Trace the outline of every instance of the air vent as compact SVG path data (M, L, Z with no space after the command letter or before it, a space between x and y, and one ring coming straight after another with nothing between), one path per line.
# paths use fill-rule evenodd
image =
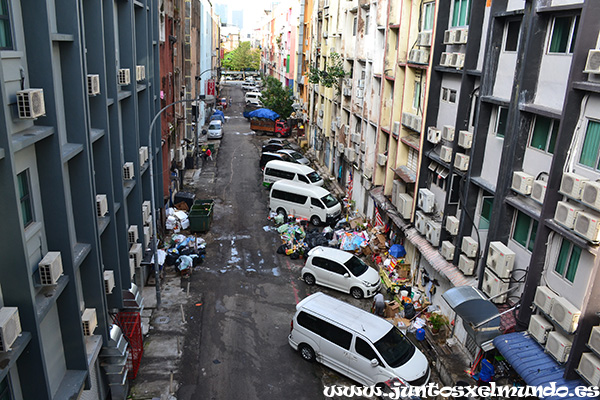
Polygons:
M570 333L574 332L577 328L579 319L581 314L580 310L573 306L569 301L562 297L558 297L553 301L550 315L553 320L557 322L566 332Z
M43 89L24 89L16 92L18 113L20 119L34 119L45 115L45 104L44 100Z
M559 201L557 204L555 212L554 220L558 223L569 229L573 229L577 215L578 213L583 211L583 208L574 206L567 202Z
M468 276L473 275L475 266L475 261L472 259L468 258L465 254L461 254L459 257L459 261L458 266L459 270L465 275Z
M62 260L60 252L48 252L44 257L38 264L39 272L39 276L41 285L46 286L55 285L60 277L63 273L63 267Z
M584 177L577 175L573 173L564 173L561 181L560 192L565 195L573 199L577 200L581 199L583 187L583 183L588 181L588 179Z
M531 317L530 322L528 327L528 331L531 335L537 342L541 344L545 344L547 340L548 333L554 330L553 324L546 320L543 316L539 315L535 315Z
M572 340L555 331L548 333L545 349L545 351L553 356L559 363L563 363L567 361L572 345Z
M20 321L18 307L2 307L0 310L0 352L6 352L10 350L15 341L22 332Z

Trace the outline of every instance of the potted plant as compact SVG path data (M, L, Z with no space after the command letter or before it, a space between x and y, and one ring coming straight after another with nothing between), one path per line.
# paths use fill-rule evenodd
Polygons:
M431 329L432 333L438 333L440 329L448 325L448 321L447 317L442 314L436 313L432 313L429 319L429 322L431 326Z

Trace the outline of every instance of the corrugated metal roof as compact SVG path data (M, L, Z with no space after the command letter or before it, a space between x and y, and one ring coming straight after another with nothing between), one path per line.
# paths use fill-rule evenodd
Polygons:
M409 183L415 183L416 181L416 173L404 165L403 165L393 170L397 176L398 175L404 182Z

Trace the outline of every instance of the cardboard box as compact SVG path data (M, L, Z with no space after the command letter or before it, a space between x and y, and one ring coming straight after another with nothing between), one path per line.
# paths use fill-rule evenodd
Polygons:
M400 309L400 305L395 301L390 301L392 302L387 303L384 311L384 316L387 318L393 318L399 310Z
M364 221L363 218L358 218L354 219L349 222L351 229L357 229L355 228L359 225L364 225Z
M370 246L363 246L365 247L361 247L363 255L368 256L372 254L373 252Z
M400 265L396 267L396 270L400 279L408 279L410 275L410 267L407 267L403 265Z

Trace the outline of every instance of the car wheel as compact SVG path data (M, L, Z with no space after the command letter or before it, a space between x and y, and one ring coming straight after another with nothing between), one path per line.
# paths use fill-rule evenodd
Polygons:
M312 216L310 220L311 224L315 226L319 226L321 223L321 221L319 217L317 216Z
M315 359L315 353L311 346L310 346L306 344L301 344L299 347L299 351L303 359L309 362L313 362Z
M350 289L350 293L355 299L359 299L363 298L363 292L360 288L356 287L353 287Z
M283 208L279 208L278 210L277 208L277 214L282 215L285 217L287 217L287 213L286 212Z
M306 273L305 275L304 273L303 279L307 285L311 286L315 284L316 280L314 276L312 274Z

